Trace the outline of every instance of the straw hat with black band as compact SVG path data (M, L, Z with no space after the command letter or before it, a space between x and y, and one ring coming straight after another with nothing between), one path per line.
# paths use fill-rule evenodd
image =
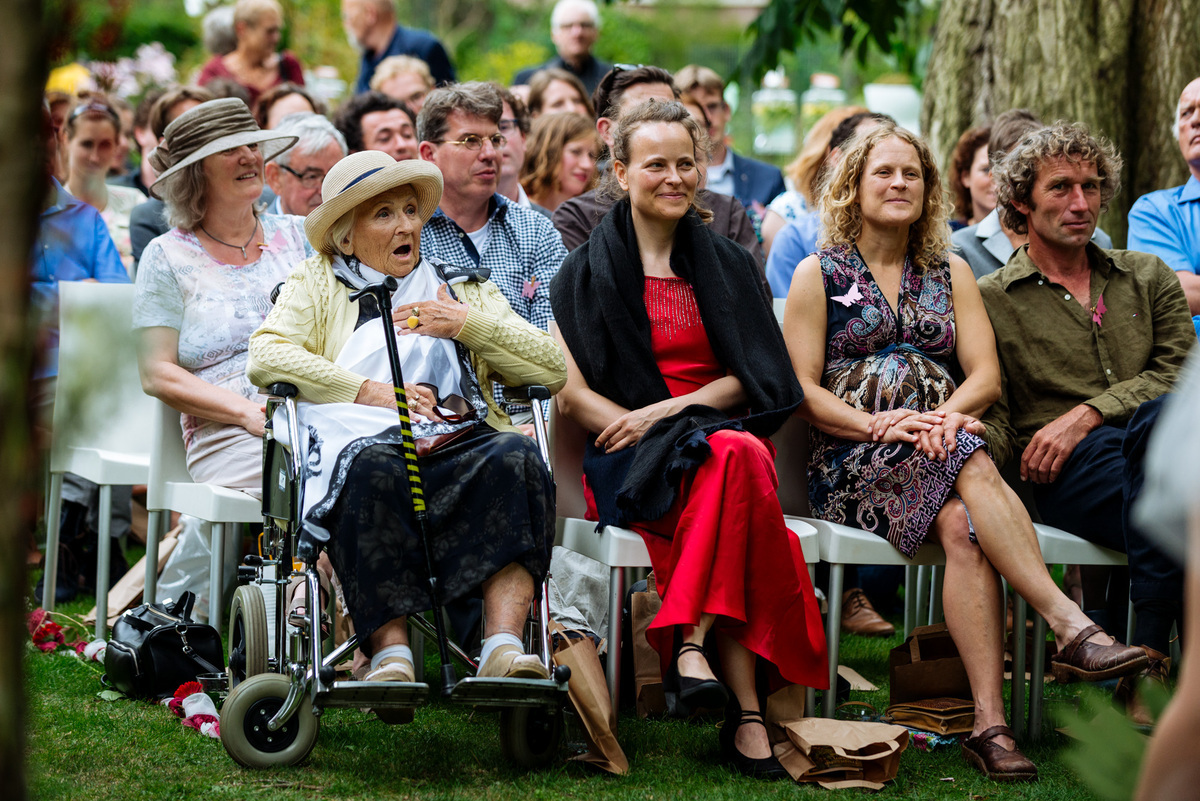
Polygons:
M223 98L202 103L181 114L166 127L163 140L150 154L150 163L159 176L149 189L152 196L162 199L156 190L179 174L183 169L212 155L246 145L259 144L265 162L273 159L291 147L298 141L298 137L260 129L246 104L238 98Z
M339 255L330 250L324 240L327 230L346 214L361 204L391 189L410 184L417 197L418 212L423 224L427 223L436 210L441 199L443 187L443 177L438 167L427 161L416 159L396 160L386 153L368 150L352 154L342 159L327 173L322 186L322 203L305 218L305 231L310 242L315 249L329 256Z

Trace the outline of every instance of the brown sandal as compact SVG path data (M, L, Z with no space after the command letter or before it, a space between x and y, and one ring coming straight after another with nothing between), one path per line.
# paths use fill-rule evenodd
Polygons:
M1038 777L1037 767L1015 746L1009 750L992 741L995 737L1006 736L1015 740L1015 735L1011 728L1006 725L997 725L987 729L978 736L964 739L962 749L965 760L982 772L986 777L994 781L1008 782L1035 781Z
M1113 645L1104 646L1086 642L1088 638L1103 631L1098 625L1093 624L1085 628L1060 652L1051 658L1051 669L1056 681L1064 684L1079 680L1093 682L1137 673L1148 667L1150 660L1141 648L1123 645L1114 639Z

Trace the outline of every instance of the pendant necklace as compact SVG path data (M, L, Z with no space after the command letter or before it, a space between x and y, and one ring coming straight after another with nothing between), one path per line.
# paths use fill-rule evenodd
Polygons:
M218 243L230 248L240 249L243 259L247 259L246 249L250 244L258 230L259 222L256 217L256 224L250 235L244 244L240 246L226 242L214 236L206 230L202 224L199 228L211 239Z

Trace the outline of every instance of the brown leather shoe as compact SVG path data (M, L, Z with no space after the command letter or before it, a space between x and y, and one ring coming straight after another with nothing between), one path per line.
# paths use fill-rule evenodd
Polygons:
M1034 781L1038 778L1037 768L1015 745L1011 751L992 741L995 737L1006 736L1015 740L1015 735L1011 728L1005 725L999 725L988 728L977 737L966 738L962 744L962 752L967 762L979 770L990 780L1005 782Z
M873 608L864 592L859 588L852 588L842 595L841 631L867 636L892 636L895 632L894 626L886 620Z
M1065 684L1076 680L1097 681L1134 674L1148 667L1150 659L1140 647L1127 646L1115 641L1112 645L1105 646L1084 642L1091 636L1103 630L1094 624L1084 629L1060 652L1051 658L1052 673L1057 682Z
M1170 657L1144 645L1139 647L1145 652L1149 660L1149 666L1136 676L1125 676L1121 678L1114 692L1114 699L1124 708L1131 722L1140 727L1148 728L1154 726L1156 722L1153 715L1140 696L1140 689L1148 683L1156 683L1166 689L1171 663Z

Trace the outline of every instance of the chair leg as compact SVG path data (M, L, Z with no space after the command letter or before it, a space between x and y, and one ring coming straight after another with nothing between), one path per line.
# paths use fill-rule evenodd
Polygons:
M822 704L823 716L827 718L833 718L836 704L840 641L840 623L842 608L842 598L844 578L844 564L830 564L828 609L827 624L827 646L829 661L829 688L825 693Z
M170 512L158 511L150 511L148 515L145 560L145 576L143 598L144 603L154 603L156 600L158 569L159 547L161 536L160 529L164 516L169 516Z
M1133 642L1136 618L1133 601L1129 599L1127 613L1127 623L1125 635L1125 644L1134 644Z
M1025 676L1026 650L1025 623L1027 608L1025 599L1018 594L1014 599L1014 613L1013 620L1014 644L1011 695L1011 726L1018 738L1023 738L1025 733Z
M929 621L930 597L930 567L925 565L917 567L916 621L917 625L928 625Z
M619 710L620 671L622 651L621 625L624 590L624 569L619 567L611 567L610 572L607 681L614 711Z
M929 614L929 624L932 625L944 620L943 598L943 585L945 568L939 565L932 568L931 585L931 598Z
M1029 738L1034 741L1040 740L1042 724L1042 708L1044 684L1044 665L1045 643L1047 631L1047 624L1044 618L1035 612L1034 616L1032 665L1030 675Z
M218 634L221 632L221 599L223 556L222 549L224 537L224 523L210 523L206 521L204 525L209 529L210 553L210 576L208 618L208 623L216 629Z
M907 639L916 624L916 618L918 586L918 568L913 565L905 565L905 596L904 619L904 638Z
M99 524L97 558L95 639L106 639L107 629L108 594L109 571L111 552L112 485L102 484L99 489Z
M54 611L59 550L60 524L62 501L63 472L51 473L47 519L46 517L46 549L44 561L42 606L47 612Z

